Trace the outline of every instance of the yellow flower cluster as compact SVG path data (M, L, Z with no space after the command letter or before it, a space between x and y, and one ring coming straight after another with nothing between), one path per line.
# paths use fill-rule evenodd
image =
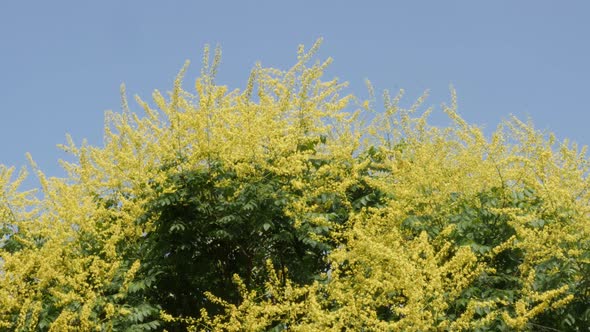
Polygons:
M173 90L167 97L155 90L152 104L135 97L145 115L130 112L122 86L124 113L107 113L104 146L76 145L71 138L61 148L75 156L76 163L61 162L69 177L48 179L33 165L42 183L42 195L17 190L26 175L24 171L13 181L13 168L0 167L0 224L2 228L0 251L0 329L18 331L112 331L136 313L127 303L139 286L138 272L143 265L133 250L159 222L153 216L144 223L138 223L150 201L178 190L166 180L175 174L220 162L235 172L237 179L263 179L270 174L284 178L283 189L292 194L284 212L296 228L304 224L330 231L310 234L311 240L333 244L325 259L328 267L310 284L299 284L289 279L287 270L267 263L265 289L250 289L239 274L233 277L243 301L233 304L208 292L207 299L225 309L216 315L201 309L197 317L176 317L162 310L158 318L165 322L176 322L191 330L234 331L260 331L275 328L296 331L468 331L502 324L507 329L528 330L535 319L550 311L557 311L578 299L571 286L588 279L578 271L588 270L590 238L588 162L584 150L566 141L559 143L515 118L501 124L489 138L480 128L470 125L458 115L454 90L451 105L442 107L454 124L444 129L428 124L428 111L418 114L425 95L407 110L399 105L403 91L395 98L385 93L384 110L373 110L374 100L360 101L351 95L341 95L346 83L320 80L330 60L309 65L320 43L307 52L300 47L297 64L285 72L256 65L243 92L214 84L214 77L222 54L217 49L210 64L207 48L201 77L196 80L193 94L181 88L186 65L175 80ZM350 199L353 188L369 189L377 198ZM569 262L576 270L560 283L560 262ZM493 279L509 258L516 263L503 269L504 286ZM331 218L325 211L335 211L336 207L346 210L345 220ZM221 181L215 185L221 188L228 184ZM328 194L334 199L317 199Z

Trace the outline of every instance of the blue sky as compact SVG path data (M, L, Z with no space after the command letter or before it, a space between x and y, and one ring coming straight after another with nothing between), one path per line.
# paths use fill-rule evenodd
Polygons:
M223 59L217 81L233 88L244 86L249 71L257 60L264 65L287 69L294 62L298 43L310 46L319 36L325 39L319 56L335 58L328 74L350 82L350 92L365 95L364 79L371 79L377 91L405 89L408 105L427 88L432 92L426 105L436 105L448 101L450 83L458 90L460 113L469 121L492 129L511 113L521 117L531 116L539 129L554 131L560 138L568 137L584 145L590 143L588 94L590 87L590 2L586 1L318 1L141 1L137 0L57 1L1 1L0 7L0 164L19 166L26 165L25 153L29 152L48 175L61 175L57 161L65 156L55 146L65 141L65 133L70 133L77 142L86 137L91 144L101 144L104 110L120 110L119 85L124 82L130 95L138 94L148 100L153 89L168 91L176 74L186 59L193 60L187 79L187 88L198 73L203 44L222 45Z

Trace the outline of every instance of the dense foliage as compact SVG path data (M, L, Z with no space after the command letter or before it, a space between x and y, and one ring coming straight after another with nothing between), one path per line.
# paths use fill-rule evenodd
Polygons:
M213 82L221 54L217 49L212 64L206 49L201 76L196 81L194 94L182 89L184 66L167 98L155 90L152 105L136 97L145 114L130 112L123 88L123 113L108 113L104 146L77 145L70 139L62 148L72 154L76 162L63 162L68 178L48 178L30 161L41 182L42 195L18 190L27 173L14 177L14 168L0 167L0 329L19 331L136 331L162 330L292 331L588 331L590 327L590 200L587 151L565 141L561 143L513 117L489 136L457 115L454 91L451 106L441 106L453 123L442 128L428 124L430 110L418 113L423 98L407 109L399 105L402 92L394 98L384 93L384 110L375 110L373 96L367 102L350 95L340 96L344 83L320 80L328 62L312 62L317 43L310 51L299 50L296 65L286 71L255 66L244 90L229 90Z

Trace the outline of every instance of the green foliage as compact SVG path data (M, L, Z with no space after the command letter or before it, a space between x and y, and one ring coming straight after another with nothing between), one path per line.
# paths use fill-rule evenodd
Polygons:
M328 228L308 225L294 227L293 220L285 215L284 209L292 194L284 190L285 180L266 171L248 178L238 178L235 172L216 161L194 170L175 174L168 179L167 187L173 187L174 191L158 195L156 200L150 202L139 222L144 223L155 218L154 229L147 234L141 248L144 271L154 269L158 271L153 287L145 294L152 302L160 304L165 311L176 316L197 316L202 307L213 313L219 310L218 305L207 299L204 292L209 292L232 303L239 303L239 293L232 280L234 274L241 275L249 288L261 289L266 279L266 260L270 259L282 272L282 276L304 284L312 281L315 275L327 268L322 258L331 246L310 238L307 232L326 233Z

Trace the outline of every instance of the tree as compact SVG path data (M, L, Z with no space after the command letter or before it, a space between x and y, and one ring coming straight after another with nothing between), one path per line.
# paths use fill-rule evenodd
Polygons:
M561 330L582 331L590 325L590 244L588 210L588 162L584 150L566 141L559 143L515 118L503 123L490 137L457 115L454 91L452 105L442 107L454 124L441 128L428 124L428 111L418 114L423 97L408 110L399 105L401 94L393 98L384 93L384 110L376 111L373 98L364 102L351 95L340 96L346 84L321 79L330 61L311 63L319 43L306 52L301 46L295 66L286 71L255 66L243 92L215 84L214 77L222 54L216 50L211 64L207 48L194 95L181 88L186 66L180 72L168 97L155 90L153 106L136 97L144 116L130 111L123 87L123 113L108 113L104 146L77 145L70 139L62 148L75 156L77 163L62 163L69 174L67 179L47 178L32 164L39 177L43 196L17 191L24 174L12 182L12 169L0 168L0 213L3 236L0 251L0 327L16 331L145 330L392 330L417 331L440 330Z

